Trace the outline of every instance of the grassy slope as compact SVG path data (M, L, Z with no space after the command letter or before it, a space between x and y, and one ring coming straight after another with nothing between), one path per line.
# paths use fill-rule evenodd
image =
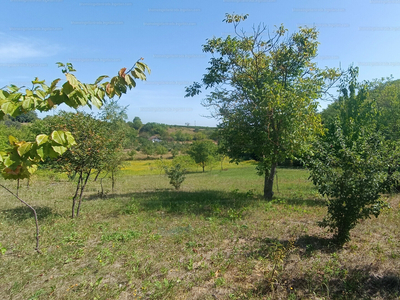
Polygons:
M62 178L58 181L50 180L45 176L37 177L29 188L23 187L19 195L39 209L42 256L34 252L34 223L30 213L4 191L0 189L0 241L5 252L0 258L0 293L2 299L276 299L397 299L399 295L399 244L400 230L398 198L391 198L392 209L385 211L378 219L366 220L352 232L352 241L341 250L336 250L329 246L329 234L315 224L324 216L326 209L307 179L307 172L303 170L280 169L278 173L279 182L274 201L269 203L262 200L262 179L255 174L254 166L233 168L220 172L217 168L212 172L188 174L180 192L173 191L166 177L158 175L134 175L132 171L121 175L117 183L117 191L103 199L98 198L99 182L89 183L80 218L73 220L69 218L74 186Z

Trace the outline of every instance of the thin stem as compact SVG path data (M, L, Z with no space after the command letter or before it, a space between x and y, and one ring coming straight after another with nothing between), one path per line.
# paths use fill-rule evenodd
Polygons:
M83 181L83 176L82 179L81 189L80 193L78 206L77 211L77 212L76 216L78 217L79 216L80 208L82 200L83 193L89 178L91 173L91 169L88 173L86 178L85 179L84 184Z
M17 182L17 189L16 196L20 195L19 194L20 180L18 177Z
M6 187L4 185L0 184L1 187L3 188L15 197L25 205L30 208L33 212L35 220L36 226L36 246L35 250L40 254L41 254L41 251L39 249L39 239L40 237L39 232L39 228L37 214L35 209L30 205L20 198L10 190Z
M130 70L127 71L126 74L130 73L134 68L136 66L137 62L138 62L142 59L138 59L135 63Z
M72 218L74 218L75 210L75 206L76 200L80 186L81 185L82 171L80 171L80 173L77 186L74 197L73 196L72 212Z

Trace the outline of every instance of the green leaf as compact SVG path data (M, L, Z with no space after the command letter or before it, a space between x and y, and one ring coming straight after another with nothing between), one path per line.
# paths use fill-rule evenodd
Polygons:
M6 114L12 115L14 112L18 107L19 106L13 105L15 104L11 102L7 102L1 105L1 110Z
M63 131L53 131L51 135L52 140L61 145L66 145L67 143L65 136L65 132Z
M36 139L37 145L40 146L45 143L48 142L49 137L48 136L44 134L41 134L37 136Z
M61 79L59 78L57 79L56 79L53 81L52 82L49 89L51 90L49 91L53 91L58 83Z
M99 109L102 107L103 103L95 96L91 98L91 103L96 107Z
M36 150L36 151L39 156L41 159L43 161L45 157L45 148L43 147L41 147Z
M44 99L46 95L46 93L45 92L41 90L37 90L36 93L41 99Z
M135 87L136 85L136 83L132 77L128 74L126 74L124 80L125 78L125 82L130 86L128 87Z
M68 148L63 146L52 146L53 150L59 154L62 155L66 150L67 152Z
M14 144L18 142L17 138L15 138L15 137L10 135L9 138L9 142L13 147L14 145Z
M73 74L69 73L67 73L66 76L67 80L71 85L74 89L75 88L79 87L79 82Z
M32 84L41 84L45 82L45 80L40 81L37 76L35 79L35 80L32 81Z
M135 70L137 74L141 80L146 80L146 76L145 75L140 69L136 68L135 69Z
M148 74L152 73L151 72L150 68L145 64L140 62L137 63L137 64L143 67L147 70ZM144 68L143 71L144 73Z
M17 92L20 88L15 85L12 84L9 86L8 87L13 93Z
M65 132L65 135L67 139L68 143L69 146L73 146L77 144L72 134L70 133L72 132Z
M17 150L19 155L22 156L28 152L29 152L32 147L32 143L28 142L21 142L21 144L18 148Z
M30 174L32 174L37 171L38 166L35 164L31 166L28 166L27 169Z
M8 156L4 158L3 163L5 167L9 167L15 163L15 161L13 160Z
M72 86L68 81L64 83L62 87L62 92L69 96L70 98L70 96L75 90L73 86Z
M1 90L0 91L0 100L6 100L8 98L9 94L7 91Z
M140 79L140 78L136 70L137 69L135 69L131 71L131 74L134 78L139 79Z
M104 99L105 95L105 94L104 90L99 88L97 91L97 97L100 99Z
M104 79L110 77L106 75L102 75L104 76L99 76L96 80L94 84L96 85L102 81Z
M142 71L144 74L145 70L145 67L143 63L139 62L137 62L136 65L136 67Z
M30 97L26 97L22 102L22 107L27 110L29 110L33 108L34 106L34 100Z

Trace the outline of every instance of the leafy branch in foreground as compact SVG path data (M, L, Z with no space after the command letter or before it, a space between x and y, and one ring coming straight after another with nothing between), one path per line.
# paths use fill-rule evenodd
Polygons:
M71 73L76 71L71 64L57 63L65 75L66 80L61 87L57 86L61 79L56 79L51 82L50 86L36 77L32 82L32 88L21 91L25 88L11 84L0 89L0 121L7 115L15 117L31 111L47 111L63 103L70 107L75 108L82 106L92 107L93 105L99 108L105 103L107 98L119 97L130 89L136 86L135 79L146 80L146 71L150 74L150 70L146 64L140 62L141 57L127 73L124 67L108 82L103 80L109 76L99 76L93 84L82 83ZM69 132L55 131L49 135L40 134L36 137L35 142L18 141L14 136L9 137L10 146L0 149L0 168L1 176L5 179L18 180L29 177L36 171L38 162L48 157L54 158L62 154L76 142ZM37 225L37 216L34 208L18 198L33 211ZM35 250L39 251L39 235L37 232L37 246ZM7 190L17 197L16 195L2 185Z

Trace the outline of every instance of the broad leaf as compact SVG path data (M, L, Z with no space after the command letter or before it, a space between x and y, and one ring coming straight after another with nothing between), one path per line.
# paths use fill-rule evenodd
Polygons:
M16 137L15 139L15 137L10 135L9 138L9 142L13 147L18 141Z
M15 161L13 160L8 156L4 158L3 163L5 167L9 167L15 163Z
M53 131L51 135L52 140L61 145L65 145L67 142L66 143L65 132L63 131Z
M94 95L91 99L91 103L96 107L99 109L102 107L103 103L95 96Z
M73 88L77 88L79 86L79 82L78 81L74 75L70 73L67 73L66 76L67 80L71 85Z
M12 115L17 108L19 106L13 105L15 104L11 102L7 102L1 105L1 110L6 114Z
M132 77L128 74L126 74L124 80L125 78L125 82L131 87L131 86L134 87L136 86L136 83Z
M145 70L145 67L143 63L139 62L137 62L136 65L136 67L142 71L144 74Z
M25 98L22 102L22 107L27 110L29 110L34 107L34 100L30 97Z
M29 152L32 147L32 143L28 142L21 142L21 144L18 148L17 150L19 155L22 156L28 152Z
M65 132L66 140L67 138L68 144L69 146L73 146L77 144L72 134L70 133L72 132Z
M41 134L37 136L36 139L37 145L40 146L45 143L48 142L49 137L48 136L44 134Z
M37 171L38 166L35 164L31 166L28 166L27 169L30 174L32 174Z
M66 150L67 152L68 148L63 146L52 146L53 150L59 154L60 155L62 155Z

